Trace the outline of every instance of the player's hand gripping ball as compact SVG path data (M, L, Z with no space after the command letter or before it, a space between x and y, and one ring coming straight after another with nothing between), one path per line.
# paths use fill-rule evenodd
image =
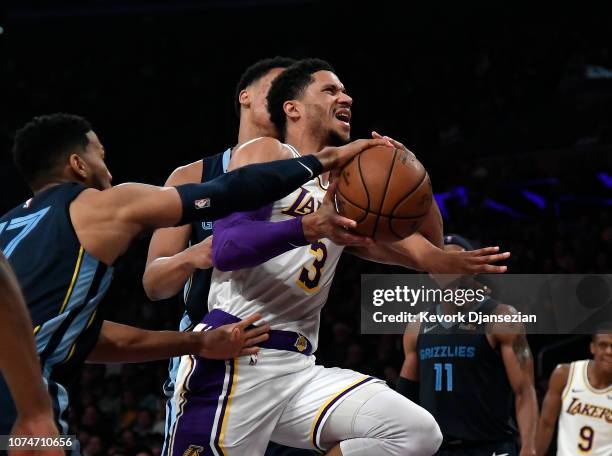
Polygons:
M417 231L430 209L432 201L432 188L428 174L423 166L412 153L407 150L383 146L377 146L365 150L356 156L342 169L337 190L335 196L336 208L342 216L355 220L359 225L352 230L362 235L371 237L378 241L393 242L409 236Z

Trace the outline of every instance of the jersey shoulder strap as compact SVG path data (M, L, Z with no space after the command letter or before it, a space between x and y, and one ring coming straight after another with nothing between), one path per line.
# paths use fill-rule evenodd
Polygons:
M575 361L570 363L570 367L567 381L562 393L562 398L565 398L571 389L575 387L576 382L579 382L580 377L582 368L583 361Z
M203 161L201 182L206 182L219 176L227 172L231 155L231 148L227 148L224 152L210 156L205 157L201 160Z
M287 148L293 155L296 159L297 158L301 157L301 155L295 147L289 144L285 143L282 143L283 147Z

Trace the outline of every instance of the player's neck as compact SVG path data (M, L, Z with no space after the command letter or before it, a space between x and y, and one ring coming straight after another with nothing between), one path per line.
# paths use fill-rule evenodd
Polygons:
M240 121L238 136L238 142L236 146L237 147L251 140L262 137L277 137L274 135L272 135L269 129L263 128L255 123L248 120L249 119L245 119Z
M596 389L603 389L607 388L612 385L612 375L607 374L599 369L595 361L590 361L587 367L587 374L588 380L591 386Z
M32 188L33 195L37 195L41 193L54 186L69 182L75 182L68 179L59 179L49 182L45 183L39 186Z
M284 142L293 146L303 155L315 153L323 149L327 145L320 139L305 131L298 131L296 132L288 131Z

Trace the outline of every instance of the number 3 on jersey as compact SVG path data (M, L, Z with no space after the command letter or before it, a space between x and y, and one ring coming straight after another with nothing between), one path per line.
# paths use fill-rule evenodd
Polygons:
M327 246L321 241L317 241L309 246L309 253L314 256L314 262L308 267L303 267L298 278L297 282L299 286L308 292L314 292L318 290L320 281L327 256Z

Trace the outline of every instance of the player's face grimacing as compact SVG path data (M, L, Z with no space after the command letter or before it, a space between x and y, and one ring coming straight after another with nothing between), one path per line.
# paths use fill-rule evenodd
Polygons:
M284 71L284 68L272 68L269 72L254 83L247 89L251 100L251 106L253 114L252 119L262 131L266 132L265 136L278 137L277 131L271 120L267 105L267 95L273 80L281 73Z
M82 158L88 166L88 173L84 183L88 186L99 190L103 190L111 187L112 176L109 171L105 163L105 151L96 134L92 130L86 134L89 140L85 153L82 156Z
M601 370L608 373L612 373L612 334L597 334L591 344L591 352L594 358L594 360Z
M345 87L334 73L322 70L313 74L314 82L307 87L302 100L306 108L306 115L309 121L314 123L321 129L329 133L329 141L331 145L337 145L344 144L350 141L350 130L352 98L347 95Z

